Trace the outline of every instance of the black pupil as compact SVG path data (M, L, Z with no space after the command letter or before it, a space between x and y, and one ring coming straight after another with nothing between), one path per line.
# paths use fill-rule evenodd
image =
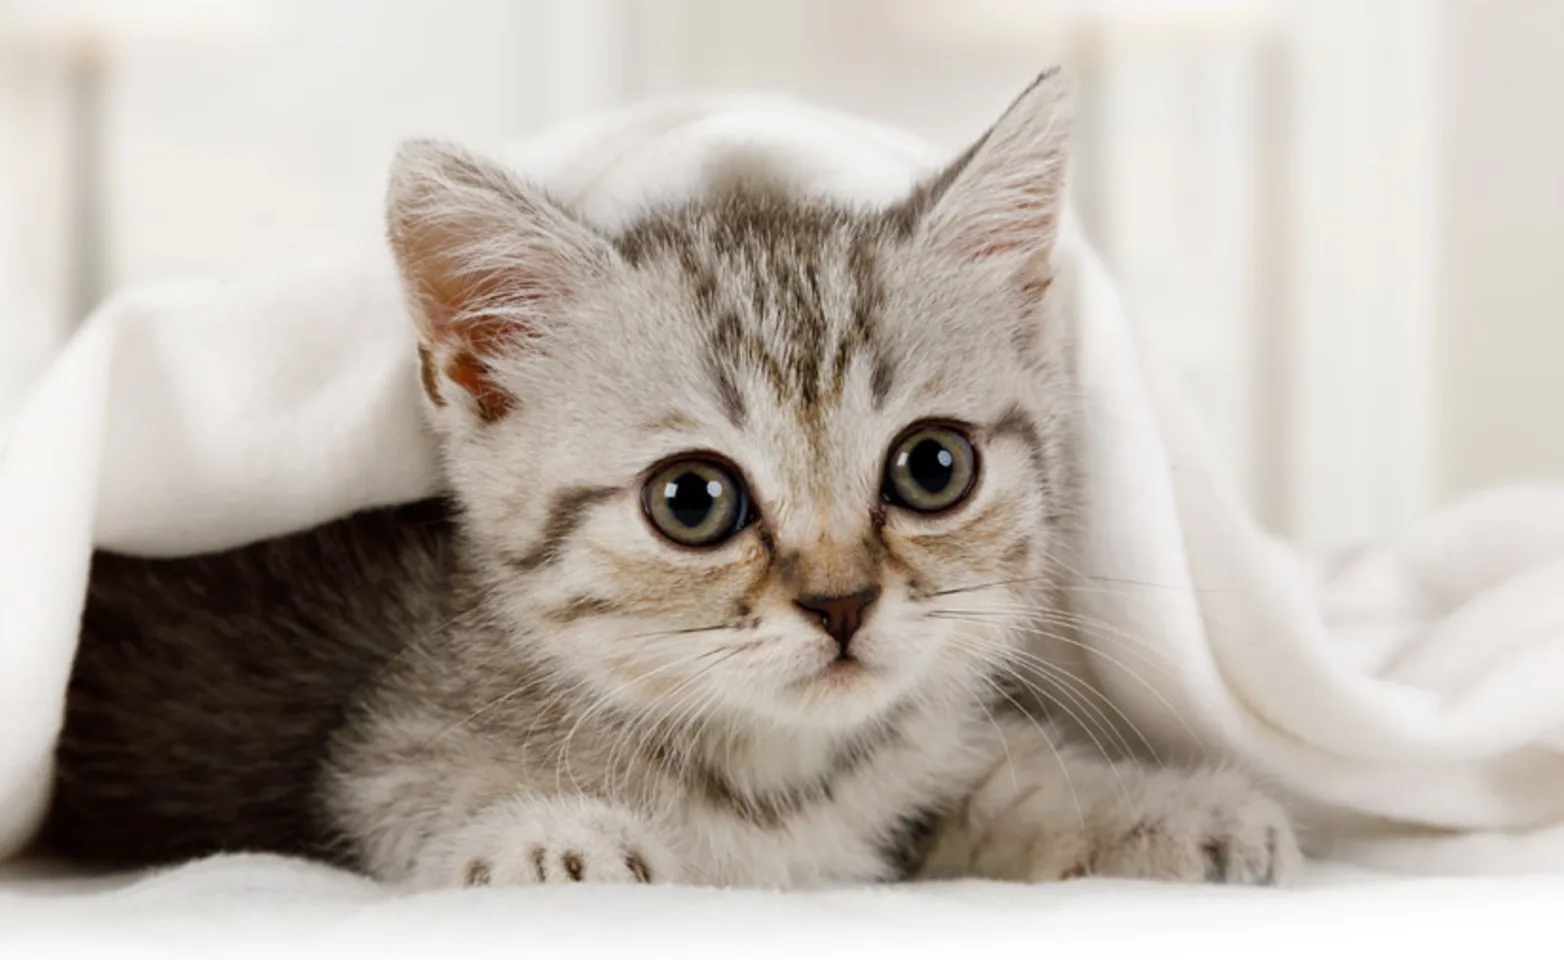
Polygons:
M718 498L724 491L720 482L691 471L683 473L666 484L664 494L670 514L682 525L692 529L700 526L709 518Z
M906 465L910 478L924 491L931 494L941 493L949 487L955 474L955 455L944 443L932 438L927 438L916 443L908 454Z

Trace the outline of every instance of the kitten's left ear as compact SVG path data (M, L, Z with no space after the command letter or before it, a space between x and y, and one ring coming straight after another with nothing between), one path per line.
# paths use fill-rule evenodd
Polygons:
M452 146L431 141L409 141L399 150L391 173L386 212L388 234L419 335L424 389L435 406L459 404L487 423L505 416L516 400L495 372L507 352L527 349L563 317L567 301L600 280L617 258L610 244L551 200L501 167Z
M961 157L910 199L916 240L961 263L987 263L1012 273L1025 290L1040 292L1052 278L1048 261L1056 239L1065 195L1065 178L1073 116L1069 82L1056 67L1040 75L1012 104L995 125Z

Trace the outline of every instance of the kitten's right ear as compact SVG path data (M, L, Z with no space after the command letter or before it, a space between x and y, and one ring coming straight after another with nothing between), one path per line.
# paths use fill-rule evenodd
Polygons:
M386 211L388 235L418 332L424 389L435 404L461 403L485 422L497 420L513 407L516 399L494 374L493 361L509 350L524 349L527 341L545 334L550 317L558 316L560 303L600 278L614 261L615 253L607 241L501 167L446 144L421 140L406 142L398 152L391 171Z
M1028 298L1038 296L1051 280L1050 259L1058 232L1064 201L1069 138L1072 125L1071 84L1057 68L1043 72L1020 94L994 126L962 156L912 195L897 215L912 224L921 243L958 263L985 265L1011 275Z

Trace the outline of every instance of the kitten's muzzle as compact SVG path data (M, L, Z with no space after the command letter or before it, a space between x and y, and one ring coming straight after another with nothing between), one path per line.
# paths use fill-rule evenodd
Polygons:
M852 638L863 623L869 608L880 596L881 591L878 586L871 586L852 593L840 595L814 595L799 597L794 603L807 613L818 618L823 628L836 642L841 660L851 659L849 648Z

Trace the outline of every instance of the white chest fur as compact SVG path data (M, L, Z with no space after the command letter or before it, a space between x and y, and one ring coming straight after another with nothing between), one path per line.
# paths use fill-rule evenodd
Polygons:
M681 797L666 796L664 827L687 864L707 883L784 887L894 879L902 871L900 857L939 813L952 807L992 765L998 733L984 718L930 711L910 718L882 740L845 756L839 749L798 736L758 739L726 763L720 787L686 776Z

